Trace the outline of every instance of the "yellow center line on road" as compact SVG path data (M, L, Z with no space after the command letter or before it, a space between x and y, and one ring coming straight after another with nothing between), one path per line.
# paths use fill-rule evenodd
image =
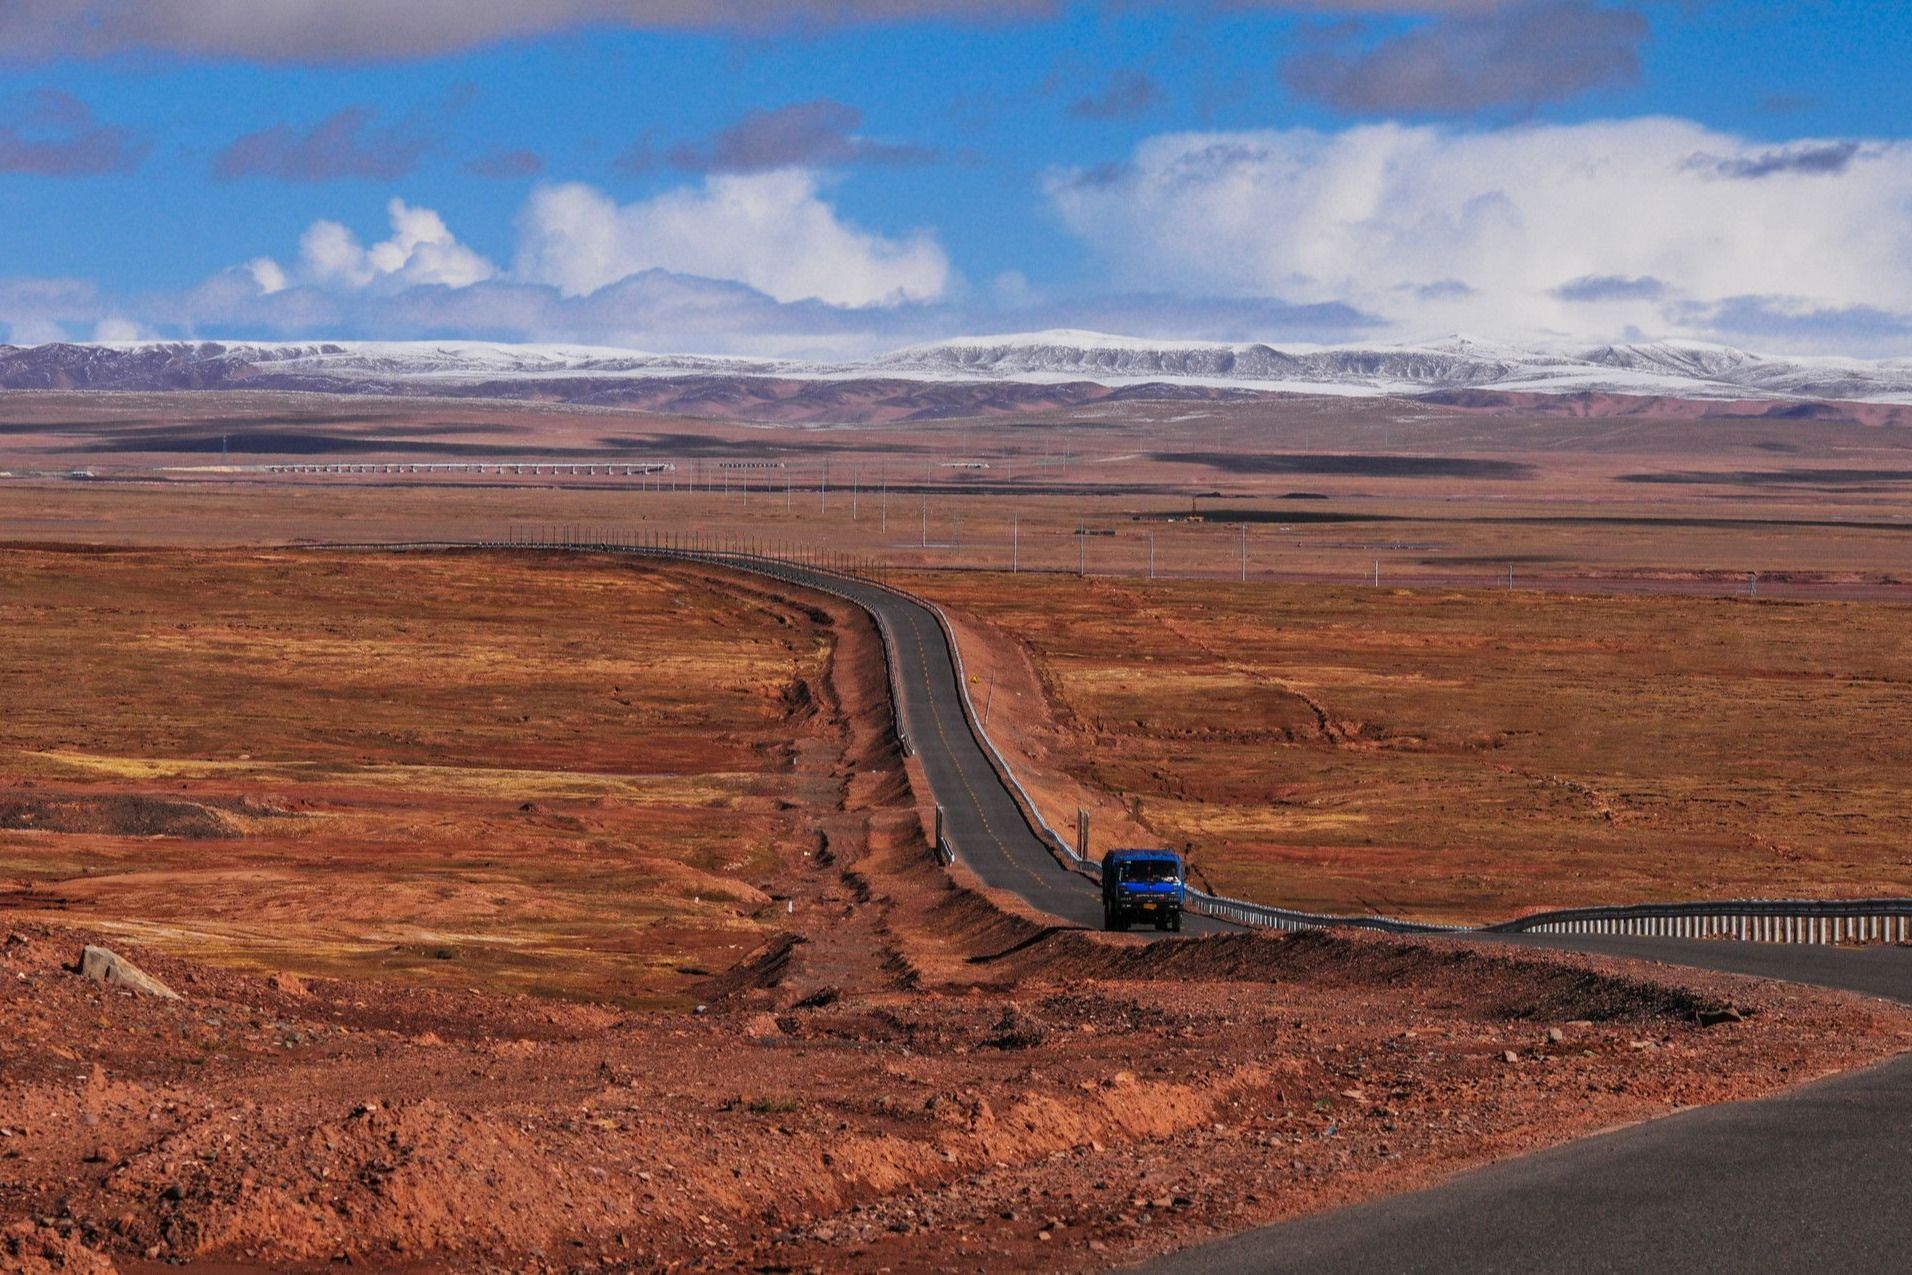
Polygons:
M937 708L932 690L930 662L927 645L924 641L918 616L912 615L910 619L911 634L915 641L924 693L924 702L945 755L954 768L957 778L970 798L971 805L994 846L1006 865L1022 871L1036 884L1046 888L1049 884L1034 870L1013 855L992 822L968 775L958 752L950 743L943 721L943 715ZM952 682L956 676L953 658L951 664ZM971 743L980 746L971 734ZM956 692L961 695L962 689L959 685ZM968 729L965 719L965 734Z

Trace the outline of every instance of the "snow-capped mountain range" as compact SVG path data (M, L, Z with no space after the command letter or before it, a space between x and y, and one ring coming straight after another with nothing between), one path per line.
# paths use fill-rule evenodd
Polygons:
M1439 390L1474 389L1529 393L1594 393L1692 397L1912 402L1912 358L1876 361L1827 357L1772 358L1721 345L1681 341L1571 348L1518 346L1460 336L1425 344L1317 346L1150 341L1071 331L957 339L912 347L869 361L869 369L895 375L1039 379L1086 379L1112 384L1165 380L1301 393L1417 395Z
M1821 402L1912 403L1912 358L1768 357L1724 346L1682 341L1570 348L1517 346L1459 336L1423 344L1311 346L1150 340L1071 331L938 340L859 361L824 363L691 355L660 355L604 347L453 342L318 342L294 343L166 342L0 347L0 390L128 390L245 389L618 401L617 389L652 382L756 380L1055 386L1085 382L1132 392L1143 384L1191 393L1197 390L1411 396L1457 391Z

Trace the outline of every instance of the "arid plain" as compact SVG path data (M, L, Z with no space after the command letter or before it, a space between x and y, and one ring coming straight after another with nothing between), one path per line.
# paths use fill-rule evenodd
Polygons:
M0 660L8 709L0 768L6 1116L0 1192L13 1257L57 1270L182 1260L251 1271L354 1262L435 1270L711 1265L1090 1268L1436 1177L1458 1166L1698 1102L1760 1092L1903 1049L1906 1022L1870 1003L1694 973L1377 938L1232 938L1156 951L1127 938L1062 934L929 858L922 777L890 742L875 633L844 606L703 569L521 550L399 553L315 547L336 542L683 537L856 560L952 609L980 704L1057 819L1089 806L1099 838L1184 843L1215 888L1289 904L1475 920L1560 904L1713 894L1912 894L1902 795L1912 711L1912 437L1894 422L1482 415L1407 403L1301 400L1069 409L998 419L822 427L494 405L196 396L11 396L0 404ZM175 986L182 1002L137 1001L66 973L82 942L111 943ZM546 472L386 472L445 458ZM669 462L663 478L567 470ZM264 472L310 463L374 465L360 474ZM1701 1028L1695 1014L1731 1003L1740 1021Z

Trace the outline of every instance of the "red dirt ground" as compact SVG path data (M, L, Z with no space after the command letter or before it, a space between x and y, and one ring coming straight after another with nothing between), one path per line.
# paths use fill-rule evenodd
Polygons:
M0 1212L4 1260L22 1270L314 1271L339 1264L407 1271L1098 1269L1250 1225L1415 1185L1467 1165L1694 1104L1761 1093L1885 1056L1912 1044L1912 1016L1851 997L1578 958L1368 936L1236 937L1150 948L1134 937L1045 931L1039 920L937 868L924 846L921 812L885 730L880 652L868 625L825 611L836 629L824 705L841 809L819 816L814 853L789 860L771 883L789 907L750 959L697 985L708 1012L652 1013L460 987L249 972L114 941L184 999L144 1000L82 980L69 968L97 931L62 921L21 919L0 937ZM1703 1028L1699 1013L1731 1005L1738 1020Z
M260 979L136 951L185 1000L152 1002L84 982L65 968L87 934L28 925L7 938L0 988L10 1100L0 1144L0 1207L16 1224L14 1262L47 1245L82 1245L133 1271L160 1259L224 1270L302 1270L336 1263L409 1270L1096 1268L1264 1221L1411 1186L1460 1166L1686 1106L1759 1092L1882 1056L1912 1040L1905 1016L1852 1001L1719 979L1645 979L1594 963L1355 937L1244 938L1146 951L1087 936L990 972L991 983L798 996L779 985L742 987L705 1016L629 1016L603 1008L349 981ZM1694 1011L1728 1000L1746 1020L1702 1029Z

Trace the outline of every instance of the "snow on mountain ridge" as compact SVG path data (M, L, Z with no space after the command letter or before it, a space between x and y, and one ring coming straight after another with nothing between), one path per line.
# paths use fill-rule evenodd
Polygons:
M959 339L909 347L871 362L893 373L986 375L1001 379L1049 379L1062 376L1175 377L1248 388L1334 393L1411 394L1435 390L1474 389L1550 393L1603 393L1718 398L1841 398L1912 402L1912 361L1769 357L1722 345L1678 340L1593 347L1524 347L1463 336L1410 345L1277 346L1250 343L1148 342L1073 331Z
M661 354L593 345L521 345L476 341L412 342L158 342L0 348L0 388L206 388L266 383L321 392L454 386L510 396L513 385L563 380L634 384L676 378L783 378L821 382L875 379L923 382L1098 383L1115 389L1162 382L1191 387L1361 396L1471 390L1558 394L1587 393L1722 399L1841 400L1912 403L1912 359L1780 358L1697 341L1522 347L1463 335L1408 345L1277 345L1255 342L1163 341L1068 330L959 338L915 345L860 361L828 363L687 354Z

